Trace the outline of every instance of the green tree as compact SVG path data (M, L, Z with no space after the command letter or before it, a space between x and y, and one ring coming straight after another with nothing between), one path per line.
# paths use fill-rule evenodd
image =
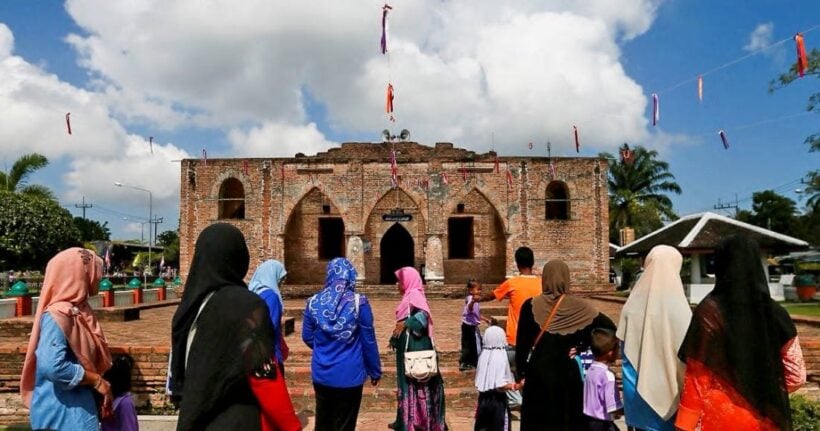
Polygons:
M645 235L662 226L664 221L677 219L671 199L666 195L670 193L681 194L681 188L674 180L674 175L670 172L668 163L657 159L658 153L640 146L633 148L632 163L627 163L623 160L614 160L613 156L607 153L601 153L600 156L610 159L608 184L609 200L610 240L617 242L619 230L625 227L632 227L636 232L636 238Z
M180 249L179 235L177 231L169 230L158 234L157 241L164 249L165 264L173 266L177 266L179 262L179 247Z
M807 205L816 210L820 205L820 170L815 170L808 173L809 179L809 186L806 187L806 191L809 195ZM800 78L797 68L796 62L788 71L770 82L769 91L773 92L779 89L786 87ZM814 77L820 78L820 50L814 48L808 54L808 62L803 79ZM811 112L820 113L820 90L808 96L807 111ZM804 142L809 145L809 152L820 151L820 131L814 133L806 138ZM815 90L820 87L814 86Z
M73 222L79 232L81 240L85 242L89 241L108 240L110 239L110 230L107 226L107 221L101 224L100 222L93 220L89 220L82 217L74 217Z
M752 194L753 202L751 211L740 211L737 218L742 221L788 235L795 236L800 235L797 217L797 209L795 201L784 196L778 194L772 190L759 191Z
M43 270L48 260L59 251L69 247L79 245L79 233L73 223L71 214L54 200L44 199L30 195L0 191L0 267L5 268Z
M22 156L16 160L9 171L5 172L0 171L0 190L54 200L55 198L51 190L44 186L35 184L28 184L28 179L32 173L44 167L48 164L48 159L43 155L36 153L31 153Z

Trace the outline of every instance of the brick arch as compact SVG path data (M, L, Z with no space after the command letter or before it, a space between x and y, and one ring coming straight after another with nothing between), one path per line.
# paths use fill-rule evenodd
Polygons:
M337 234L341 235L340 253L332 256L344 255L345 249L345 239L344 232L348 229L343 214L335 203L318 187L311 187L297 202L289 214L284 230L284 263L288 271L289 284L323 284L325 276L325 268L328 260L327 256L321 257L322 251L328 243L326 239L320 238L320 232L325 224L332 224L330 231L330 238L338 238ZM327 212L324 211L324 204L329 207ZM337 223L341 219L341 226ZM331 241L334 245L339 243Z
M477 186L462 188L448 204L444 217L443 253L445 283L460 284L471 278L477 278L485 282L502 282L506 274L505 266L507 245L507 237L504 220L493 202ZM464 212L460 212L458 206L461 202L465 203Z
M509 229L506 218L502 216L499 203L490 198L490 196L479 187L475 185L468 187L463 187L453 196L447 199L447 206L443 215L448 216L456 211L457 204L472 192L475 191L487 201L493 209L501 222L504 232L509 232Z
M221 172L216 178L211 186L210 195L211 199L218 199L220 187L225 180L232 178L239 180L242 184L246 197L252 194L254 191L249 177L245 176L242 172L231 168L229 168Z
M284 229L286 234L287 226L291 223L294 212L312 192L317 191L322 194L331 206L331 207L336 209L344 220L346 228L349 224L347 219L344 219L344 213L341 206L322 188L321 183L317 185L311 184L303 185L299 191L298 199L289 200L293 205L284 204L289 206L285 220Z
M210 218L223 221L228 220L246 220L252 217L257 208L248 207L249 198L253 195L253 189L250 179L239 171L234 169L229 168L224 171L220 172L211 185L209 199L216 205L209 205L209 210ZM243 190L244 204L244 216L240 218L221 218L220 206L222 205L220 193L223 184L231 179L236 180L241 184Z
M427 230L427 220L418 201L410 194L402 188L390 189L380 196L368 211L367 216L363 221L363 240L370 242L370 251L365 256L364 262L366 283L381 283L381 274L382 252L380 248L383 237L389 229L398 223L410 234L413 240L414 258L414 266L418 268L424 261L424 246ZM414 216L412 220L407 222L393 222L383 221L382 214L387 212L395 206L394 201L395 197L394 193L399 193L399 200L404 202L403 208L409 211Z
M426 196L422 196L411 189L407 190L402 187L395 188L388 186L376 191L380 193L380 197L374 201L372 205L366 206L364 208L363 214L366 214L362 221L362 229L365 229L367 221L374 210L386 197L389 194L395 190L399 191L405 194L408 198L418 210L422 216L425 223L425 225L428 218L427 204L425 205L427 198Z

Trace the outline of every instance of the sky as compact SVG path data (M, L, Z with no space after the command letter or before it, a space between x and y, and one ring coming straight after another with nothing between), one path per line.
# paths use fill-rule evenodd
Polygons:
M820 153L809 153L803 139L820 129L820 115L806 112L808 96L820 88L817 77L806 77L781 90L769 93L769 82L796 62L793 34L803 30L807 49L820 48L820 3L815 0L565 0L501 2L485 0L392 0L389 18L388 56L379 51L383 1L175 0L114 1L94 0L41 1L1 0L0 5L0 163L5 170L22 154L37 151L49 157L50 164L30 179L51 188L64 206L79 216L81 199L91 204L86 217L108 223L115 239L136 239L148 214L147 192L114 186L118 182L152 191L153 215L165 218L158 231L177 228L179 213L179 160L207 151L208 157L287 157L299 152L310 154L350 141L381 142L381 130L410 130L412 140L429 145L440 141L481 152L494 149L502 155L545 155L548 141L555 156L575 156L572 127L578 126L582 157L613 152L624 142L657 150L684 191L672 197L676 212L682 215L711 210L718 202L750 207L752 193L770 188L803 204L801 177L820 166ZM384 113L386 82L395 86L395 123ZM660 121L652 126L652 93L659 94ZM697 75L703 75L703 101L697 97ZM724 150L717 133L723 129L731 146ZM72 134L66 132L65 114L70 111Z

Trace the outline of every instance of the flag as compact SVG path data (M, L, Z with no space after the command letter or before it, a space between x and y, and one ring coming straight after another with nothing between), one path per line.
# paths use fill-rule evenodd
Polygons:
M555 179L556 175L556 172L555 167L551 160L550 159L549 166L549 174L550 172L551 179Z
M580 151L580 144L578 131L576 126L574 125L573 124L574 135L576 151L576 153L579 153Z
M725 149L729 149L729 144L728 139L724 131L720 129L718 133L720 137L722 142Z
M132 264L133 267L140 267L141 255L138 253L134 259L133 263Z
M70 121L70 112L65 114L65 117L67 129L67 132L70 136L72 133Z
M245 176L248 176L249 172L249 164L247 160L244 160L243 163L243 172Z
M794 37L796 43L797 57L797 70L800 77L803 77L808 66L808 61L804 43L804 38L801 33L797 33Z
M659 120L659 98L657 94L653 93L652 95L653 105L653 117L652 122L653 126L656 126Z
M531 151L533 148L533 143L531 142L529 142L528 146Z
M161 258L160 265L159 263L159 267L160 271L165 265L164 256L164 253Z
M202 149L202 157L203 165L207 166L207 153L206 149Z
M698 78L698 98L701 103L703 99L703 80L702 75L699 75Z
M153 138L151 135L149 138L149 146L151 154L153 154Z
M512 187L513 183L513 177L511 171L508 169L506 173L507 180L508 186Z
M496 153L494 163L494 169L495 173L500 173L500 167L498 155Z
M467 171L463 161L461 164L461 170L463 179L466 183L467 179Z
M441 180L441 183L446 185L449 184L447 176L445 172L441 172L440 176Z
M111 247L109 246L106 250L106 255L105 253L104 261L106 269L110 268L111 264L110 255Z
M394 98L394 90L392 84L388 83L386 95L386 113L388 114L390 121L396 122L393 116L394 108L393 102Z
M380 45L382 54L386 54L388 51L388 36L389 32L388 13L392 8L389 4L385 3L383 7L382 21L381 23L382 31Z

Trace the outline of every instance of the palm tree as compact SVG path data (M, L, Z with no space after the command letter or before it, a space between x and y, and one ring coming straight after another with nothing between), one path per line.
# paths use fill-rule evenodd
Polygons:
M610 165L608 183L609 195L610 237L614 239L618 237L618 232L621 228L628 227L635 229L637 238L661 227L663 220L674 220L678 216L674 213L672 201L666 193L681 194L681 188L674 180L674 175L670 172L668 162L657 160L658 152L637 145L632 152L629 162L624 160L616 161L608 152L600 155L611 160Z
M48 163L48 159L43 155L36 153L31 153L22 156L16 160L11 169L6 172L0 171L0 190L54 200L55 198L51 190L44 186L35 184L27 184L29 176L35 171L45 167Z

